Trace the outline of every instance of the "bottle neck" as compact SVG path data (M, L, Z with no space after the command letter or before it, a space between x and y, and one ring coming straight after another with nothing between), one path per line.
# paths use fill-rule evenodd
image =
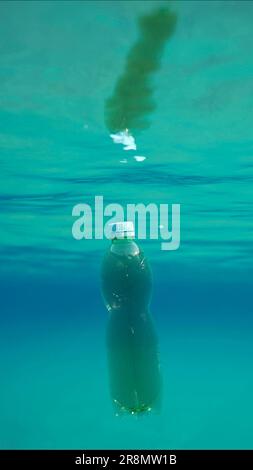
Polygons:
M140 250L138 246L132 237L128 237L124 238L116 238L112 240L111 248L110 251L115 254L121 256L137 256L140 252Z

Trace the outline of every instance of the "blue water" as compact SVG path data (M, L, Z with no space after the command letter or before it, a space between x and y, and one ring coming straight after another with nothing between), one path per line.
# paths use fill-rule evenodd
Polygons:
M137 143L137 154L147 157L142 163L134 160L132 151L128 152L111 141L105 119L105 106L125 68L127 54L139 37L137 19L168 2L150 1L89 1L57 2L3 1L0 5L0 282L0 449L44 448L148 448L228 448L252 448L253 424L253 397L252 240L253 165L252 160L253 58L252 1L183 1L171 3L178 19L175 30L167 42L158 68L152 79L154 108L148 116L149 125L144 129L132 129ZM181 245L179 250L165 252L160 249L161 240L143 240L141 244L152 266L154 282L151 308L158 332L163 380L163 398L160 412L141 417L131 416L115 416L109 391L105 338L107 315L100 293L100 265L108 240L74 240L72 236L72 207L79 202L94 204L94 195L103 195L106 203L181 203ZM127 157L127 164L120 163Z

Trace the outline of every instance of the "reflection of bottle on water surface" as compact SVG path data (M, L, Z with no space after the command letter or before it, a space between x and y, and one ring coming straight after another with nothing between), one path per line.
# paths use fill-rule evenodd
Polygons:
M114 235L111 246L104 259L102 267L102 290L105 303L109 313L107 332L107 343L110 384L112 398L117 409L123 411L127 411L133 414L151 410L157 405L160 395L161 383L158 352L158 343L152 319L149 312L149 304L152 284L150 268L144 255L134 240L134 230L132 222L121 222L114 225Z

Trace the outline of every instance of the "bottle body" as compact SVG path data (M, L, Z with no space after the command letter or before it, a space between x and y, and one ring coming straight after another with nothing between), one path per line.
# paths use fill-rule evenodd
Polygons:
M107 328L107 352L111 395L114 403L118 410L127 411L133 414L151 410L156 407L160 397L161 382L159 361L158 342L152 318L149 311L149 305L152 285L151 272L148 262L133 240L114 240L109 251L105 256L102 268L102 290L106 306L109 313Z

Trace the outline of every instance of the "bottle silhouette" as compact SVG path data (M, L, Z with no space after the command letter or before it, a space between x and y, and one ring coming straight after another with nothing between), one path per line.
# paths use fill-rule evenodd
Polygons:
M114 224L114 236L110 248L104 258L102 266L102 292L109 315L107 327L107 351L111 396L117 411L128 412L135 414L150 411L158 406L161 388L161 381L157 338L153 322L149 311L152 283L150 267L144 255L134 240L133 224L128 221Z

